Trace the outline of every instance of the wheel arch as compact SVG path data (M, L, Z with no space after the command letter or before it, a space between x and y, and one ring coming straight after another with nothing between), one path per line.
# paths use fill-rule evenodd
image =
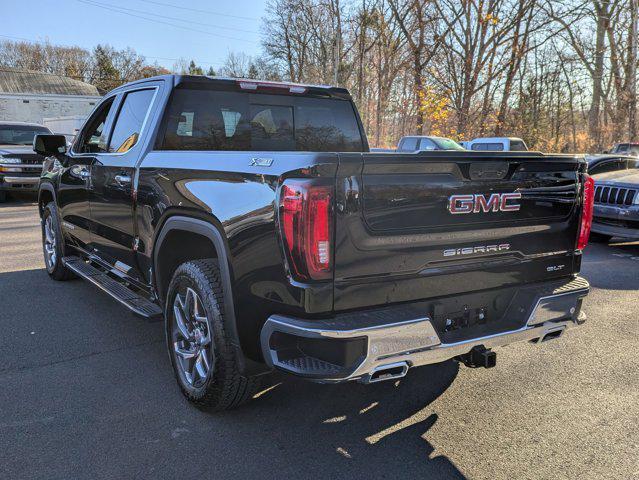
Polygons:
M42 216L44 208L48 203L52 201L57 204L57 199L55 189L51 183L47 182L41 182L39 186L38 193L38 208L40 216Z
M224 299L224 316L225 328L231 339L233 346L237 351L238 358L242 359L242 367L244 367L245 358L240 345L234 306L232 272L229 257L226 238L217 226L213 224L214 220L208 221L198 218L182 215L174 215L167 218L160 229L153 246L153 282L160 301L165 304L168 285L174 270L181 263L199 258L217 258L219 267ZM184 238L193 238L195 243L189 244L189 254L182 253L168 259L164 264L161 257L169 253L168 248ZM203 256L205 246L200 239L205 239L210 247L210 253L207 257Z

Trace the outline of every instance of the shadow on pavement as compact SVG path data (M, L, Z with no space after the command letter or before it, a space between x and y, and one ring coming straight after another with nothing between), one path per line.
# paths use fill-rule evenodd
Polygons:
M96 478L176 478L180 476L208 478L430 478L465 478L461 471L445 456L437 454L428 439L429 432L438 422L437 412L428 406L448 389L458 374L459 365L452 361L411 370L403 381L374 384L319 385L277 373L266 376L264 388L250 404L233 411L215 414L203 412L188 404L177 388L167 356L162 323L150 323L139 319L83 281L52 282L43 269L0 273L0 293L5 300L0 323L4 333L0 345L0 397L0 460L14 478L83 478L83 468L90 467ZM199 449L204 453L205 462L193 461Z
M611 242L610 244L590 243L584 253L581 273L590 283L593 287L612 290L639 290L639 277L636 273L639 268L639 243L635 242L631 243Z
M400 381L366 385L354 383L339 385L320 385L273 373L264 391L249 404L237 411L222 414L237 421L254 423L254 435L248 436L246 447L250 450L258 449L260 444L273 440L264 430L280 431L274 441L293 445L302 469L306 459L318 456L333 467L328 470L353 478L402 478L410 470L410 478L466 478L446 456L434 454L434 448L427 440L428 433L438 420L437 414L428 410L428 405L445 392L457 376L460 364L451 361L436 365L427 366L411 370L406 378ZM211 422L215 423L220 414L211 414ZM319 467L309 464L309 468Z

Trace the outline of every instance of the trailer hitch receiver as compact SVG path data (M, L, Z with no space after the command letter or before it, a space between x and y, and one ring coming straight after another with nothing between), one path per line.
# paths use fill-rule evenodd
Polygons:
M473 368L477 368L481 367L486 368L491 368L496 366L496 353L486 348L482 345L471 348L473 349L469 352L455 358L468 367Z

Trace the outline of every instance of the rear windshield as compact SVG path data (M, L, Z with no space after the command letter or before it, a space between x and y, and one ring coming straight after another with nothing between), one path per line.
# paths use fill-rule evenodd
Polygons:
M464 150L466 149L456 142L450 139L446 138L435 138L434 141L438 144L440 149L447 150Z
M254 94L193 89L175 89L164 119L164 135L158 147L165 150L188 150L269 151L362 152L362 140L353 108L350 101L324 98L298 97L286 95Z
M504 147L502 143L475 143L471 145L471 150L476 151L503 151Z
M45 127L25 125L0 125L0 144L5 145L30 145L33 143L33 139L36 134L50 134L51 132Z
M401 140L399 147L400 151L416 151L418 147L418 143L419 139L416 137L406 137Z

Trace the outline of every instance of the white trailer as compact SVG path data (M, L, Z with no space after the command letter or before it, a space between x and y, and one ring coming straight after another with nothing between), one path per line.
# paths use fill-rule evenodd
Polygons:
M82 126L86 118L86 115L73 115L69 116L49 117L43 118L42 124L48 128L54 133L65 135L70 140L76 135Z

